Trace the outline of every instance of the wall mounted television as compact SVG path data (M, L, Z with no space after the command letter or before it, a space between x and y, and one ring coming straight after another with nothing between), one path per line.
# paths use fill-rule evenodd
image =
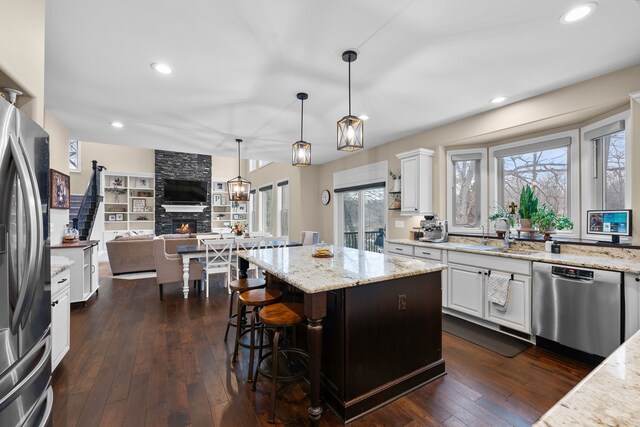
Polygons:
M631 236L632 232L632 217L631 210L587 210L587 234L602 235L612 236L612 243L619 243L619 236Z
M207 202L208 188L208 182L205 181L170 179L164 179L164 201L170 203L185 203L190 204Z

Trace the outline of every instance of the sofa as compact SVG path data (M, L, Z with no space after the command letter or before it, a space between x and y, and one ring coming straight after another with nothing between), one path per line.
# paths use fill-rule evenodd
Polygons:
M112 273L113 275L127 273L151 271L155 271L154 249L153 245L154 235L139 235L137 236L119 236L115 239L106 243L107 252ZM196 237L192 237L183 235L165 235L165 251L169 254L175 254L178 245L196 245L198 241Z

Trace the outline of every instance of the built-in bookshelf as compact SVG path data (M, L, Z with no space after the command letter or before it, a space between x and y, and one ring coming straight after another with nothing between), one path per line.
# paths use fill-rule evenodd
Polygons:
M144 230L153 233L155 225L155 179L153 174L108 172L104 174L104 227L105 233L110 232L139 231Z
M212 179L212 230L225 228L229 229L236 223L240 223L248 226L248 202L230 202L228 194L227 179L219 178Z

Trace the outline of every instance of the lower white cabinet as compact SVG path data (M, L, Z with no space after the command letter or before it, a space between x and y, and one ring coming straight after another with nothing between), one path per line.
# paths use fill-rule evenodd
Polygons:
M625 306L625 339L627 339L640 329L640 275L631 273L625 273L624 278Z
M495 305L490 302L485 297L486 303L486 319L495 323L520 331L528 333L531 331L531 278L526 276L515 275L510 284L509 302L505 311L498 310Z
M448 268L448 307L455 310L481 318L484 316L484 279L483 270L474 267L449 263Z
M98 241L88 241L86 246L66 247L52 247L52 254L64 256L75 262L70 268L71 273L70 302L72 303L81 302L85 303L92 295L98 292L99 286L99 269Z
M66 271L52 278L52 284L62 282L62 286L57 288L51 299L51 328L52 350L51 357L52 367L52 371L57 367L70 348L70 292L69 271Z

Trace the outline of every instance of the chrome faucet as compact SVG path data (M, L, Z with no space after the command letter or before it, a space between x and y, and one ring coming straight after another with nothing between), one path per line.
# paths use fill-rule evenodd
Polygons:
M498 226L499 222L503 221L506 229L505 231L504 238L504 248L510 248L510 244L515 241L511 234L509 219L507 218L498 218L496 221L496 228L498 228Z

